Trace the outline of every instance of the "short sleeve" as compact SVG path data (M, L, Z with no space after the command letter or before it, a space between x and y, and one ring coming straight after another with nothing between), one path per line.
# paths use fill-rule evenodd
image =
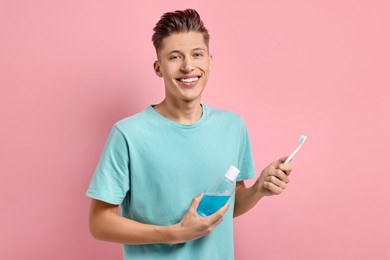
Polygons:
M117 205L121 204L129 189L130 185L130 178L129 165L130 159L128 146L125 138L121 132L114 126L111 130L99 161L86 194L89 197L109 203Z
M240 181L252 178L256 176L254 163L253 160L251 144L250 143L248 131L246 126L243 120L242 119L241 139L239 148L239 152L238 167L240 169L240 173L237 178L237 181Z

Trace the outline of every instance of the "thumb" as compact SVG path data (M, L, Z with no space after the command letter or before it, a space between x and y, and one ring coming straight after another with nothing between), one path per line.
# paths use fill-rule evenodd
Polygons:
M193 199L191 203L190 208L192 208L197 209L200 202L203 197L204 193L201 193L199 194L195 197Z
M282 157L277 161L279 165L280 164L281 164L285 162L288 158L288 156L284 156Z

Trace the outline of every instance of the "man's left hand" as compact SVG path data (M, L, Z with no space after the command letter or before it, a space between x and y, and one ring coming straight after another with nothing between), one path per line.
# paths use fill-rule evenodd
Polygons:
M292 170L291 165L287 164L283 164L287 157L283 157L278 160L273 162L264 169L259 177L256 182L257 191L263 196L268 196L281 194L286 187L289 181L289 176Z

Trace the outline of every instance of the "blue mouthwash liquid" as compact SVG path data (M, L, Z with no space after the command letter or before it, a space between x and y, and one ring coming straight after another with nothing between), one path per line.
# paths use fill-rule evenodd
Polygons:
M199 215L205 217L210 215L214 213L222 207L229 200L230 196L226 195L204 195L198 207L197 211Z

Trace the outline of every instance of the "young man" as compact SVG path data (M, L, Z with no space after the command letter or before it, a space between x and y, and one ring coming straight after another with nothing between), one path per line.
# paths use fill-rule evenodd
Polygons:
M124 259L218 259L225 260L234 258L233 245L233 217L241 215L253 207L263 196L279 194L285 189L291 169L289 165L283 165L284 158L277 160L264 169L254 185L247 188L243 181L255 176L255 172L247 130L241 117L233 113L212 108L201 103L201 94L208 80L212 59L208 48L209 35L196 10L188 10L165 13L154 29L153 41L157 54L157 60L154 64L155 74L163 79L165 87L165 98L161 103L150 106L144 111L116 123L112 129L87 193L92 198L90 214L90 230L95 238L124 244ZM199 217L196 210L205 191L217 175L223 175L230 165L234 165L241 170L236 183L236 190L229 202L215 213L207 217ZM122 212L118 214L119 204Z

